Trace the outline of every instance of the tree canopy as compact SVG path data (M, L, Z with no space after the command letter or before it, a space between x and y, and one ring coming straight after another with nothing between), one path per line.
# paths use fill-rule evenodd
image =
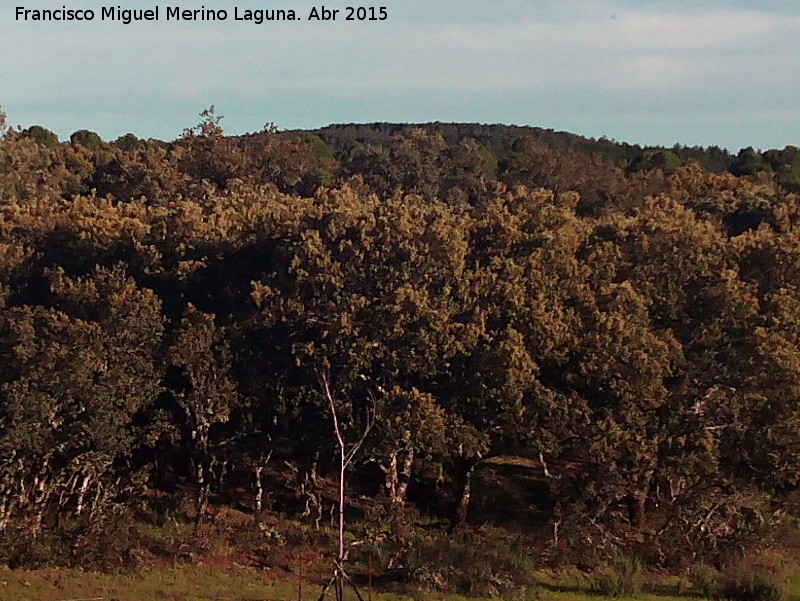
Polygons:
M175 141L142 140L130 133L109 144L88 129L75 132L66 143L41 126L5 131L0 148L0 531L57 531L66 515L87 525L103 519L115 504L132 506L149 489L168 488L168 472L192 489L199 523L210 495L233 485L275 453L300 476L307 509L321 498L315 478L331 469L330 410L319 375L333 388L346 426L359 430L371 410L376 420L352 472L381 471L375 498L383 498L400 535L411 488L425 489L439 501L417 504L457 528L470 520L470 500L481 465L499 455L530 459L546 492L530 514L543 524L564 524L561 545L580 545L585 528L598 528L607 541L625 540L658 549L659 561L720 552L749 540L797 490L800 467L800 231L796 186L800 153L794 147L761 153L746 148L736 158L719 149L646 149L541 130L458 124L334 126L315 132L262 131L248 136L226 137L217 116L207 110L200 124Z

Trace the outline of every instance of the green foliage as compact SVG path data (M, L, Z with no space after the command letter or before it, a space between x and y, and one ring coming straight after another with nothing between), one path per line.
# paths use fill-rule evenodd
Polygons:
M409 574L414 587L429 591L452 592L475 596L506 596L535 585L536 560L519 542L496 531L485 529L481 532L465 533L448 537L437 535L416 539L411 542L406 556L402 560ZM481 536L492 535L493 545L478 545Z
M140 145L142 141L138 137L131 133L127 133L119 137L111 143L114 146L125 152L130 152L136 150Z
M751 176L761 172L772 172L772 167L764 158L761 153L756 151L751 147L741 149L736 159L730 167L728 171L737 176Z
M57 147L60 143L57 135L53 132L39 125L34 125L21 131L21 137L31 139L37 143L37 144L46 148L52 148Z
M58 269L50 274L50 291L58 301L59 309L37 306L7 308L0 317L3 359L6 367L0 386L2 400L0 447L4 458L0 475L3 480L1 525L29 521L35 533L51 518L48 510L78 518L88 513L100 522L114 496L134 484L134 474L129 470L111 471L116 462L125 462L140 443L132 426L136 414L160 392L160 376L155 360L163 329L159 302L150 290L138 288L119 267L109 270L99 268L83 278L70 278Z
M694 564L690 569L688 576L695 591L707 598L728 599L735 601L779 601L785 595L785 566L775 566L758 559L732 561L721 571L703 563Z
M714 567L702 562L692 564L687 575L694 590L702 596L708 598L712 598L716 596L720 589L720 585L721 577L719 571Z
M94 152L100 152L104 147L104 143L101 137L93 131L83 129L75 132L70 136L70 143L74 145L80 145Z
M4 535L0 544L0 560L4 566L14 569L35 569L56 566L64 563L65 558L69 556L69 542L55 532L46 532L39 536L32 538L27 528L9 528L4 531Z
M612 560L611 564L597 570L592 579L592 590L601 595L614 598L635 596L640 592L642 585L641 565L637 560L619 555Z
M763 157L769 164L776 175L776 179L783 187L792 192L796 192L800 191L800 149L795 146L788 146L781 150L770 150L763 153Z
M734 601L779 601L783 596L782 590L769 575L755 572L742 572L733 574L725 574L716 596Z
M632 161L627 170L632 173L657 169L661 170L664 174L671 174L680 167L682 163L680 158L673 152L667 150L653 151L646 152Z

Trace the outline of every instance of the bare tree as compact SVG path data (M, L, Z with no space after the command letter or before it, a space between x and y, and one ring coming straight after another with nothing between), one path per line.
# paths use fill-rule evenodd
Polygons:
M338 553L335 562L333 575L323 588L318 601L324 599L330 586L334 585L336 601L342 601L345 581L349 583L361 601L361 596L357 588L344 570L344 564L347 559L349 548L345 544L345 507L346 475L356 455L363 445L374 424L374 401L371 397L365 408L365 419L359 431L358 438L351 442L347 440L341 402L337 401L331 389L329 373L327 369L320 369L319 374L320 385L330 407L333 429L337 443L339 463L338 504ZM350 425L355 427L357 419L353 418Z

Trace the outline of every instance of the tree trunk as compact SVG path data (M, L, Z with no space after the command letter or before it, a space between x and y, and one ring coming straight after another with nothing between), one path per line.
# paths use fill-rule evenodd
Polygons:
M451 515L449 530L453 532L467 523L471 496L472 480L475 469L480 461L476 459L457 459L455 478L455 498Z
M210 490L210 482L207 476L203 460L197 462L195 469L195 478L198 487L196 501L196 514L194 526L196 532L200 527L207 509Z
M639 478L636 478L637 486L634 492L628 498L628 510L630 523L635 527L641 529L646 528L647 522L647 502L654 470L648 469L642 472Z
M263 490L262 473L264 468L263 465L257 465L254 469L254 481L256 490L255 499L255 508L257 519L260 521L263 505Z
M79 516L82 514L84 506L84 502L91 480L90 474L85 474L83 477L80 488L78 494L76 505L75 514Z
M257 463L254 467L254 476L256 492L255 497L255 505L256 521L260 523L263 517L264 495L263 471L270 462L273 451L272 448L265 456L261 455ZM268 498L268 506L270 504Z
M308 517L313 515L314 524L316 529L319 529L323 514L323 505L318 483L318 475L319 453L315 452L312 461L308 467L303 473L299 488L301 494L304 498L304 509L300 517Z
M411 477L415 452L414 447L409 446L393 451L390 457L389 465L384 469L385 477L384 485L386 492L392 523L392 529L394 537L399 540L403 536L405 527L405 509L407 497L407 490ZM402 461L399 460L402 454Z
M192 432L193 446L193 457L195 481L197 488L196 506L197 512L194 527L196 532L200 527L205 516L208 504L212 482L213 473L212 464L213 457L209 449L209 432L207 428L203 427L198 427Z

